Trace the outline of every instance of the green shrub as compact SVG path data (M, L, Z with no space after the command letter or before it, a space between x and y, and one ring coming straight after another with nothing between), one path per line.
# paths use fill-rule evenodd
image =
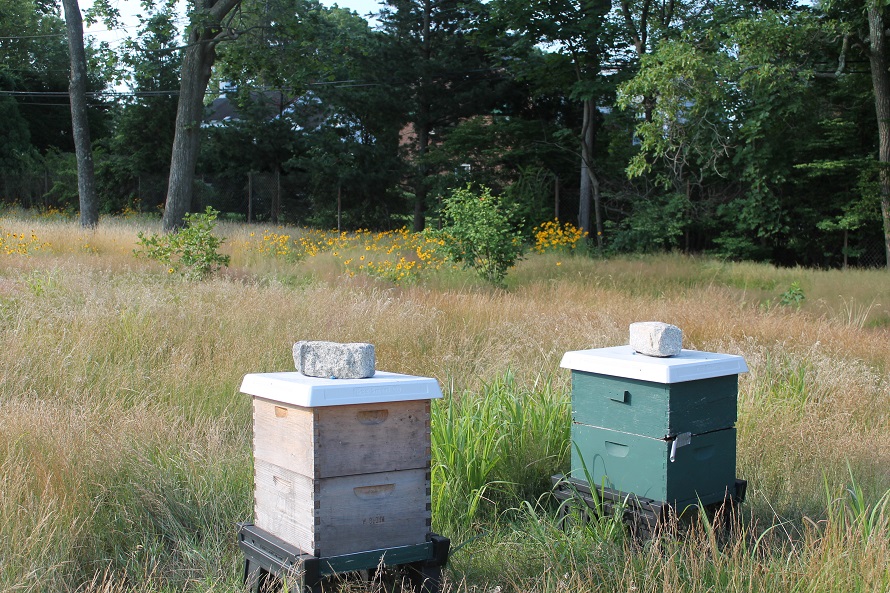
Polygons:
M806 297L803 290L800 285L800 281L793 281L788 289L780 295L780 304L783 306L793 306L799 311Z
M186 213L185 218L185 227L173 233L162 235L153 234L147 237L141 232L138 233L138 248L133 253L138 257L143 255L166 265L169 274L177 273L190 280L199 280L217 271L223 266L227 266L230 260L229 256L217 252L223 241L213 233L218 212L208 206L204 213Z
M509 211L505 208L498 197L491 195L489 188L482 186L480 192L475 192L469 184L466 188L455 189L444 201L443 216L446 223L440 234L445 241L444 249L450 259L476 271L479 276L490 283L501 286L508 270L521 258L524 247L520 232L514 230Z

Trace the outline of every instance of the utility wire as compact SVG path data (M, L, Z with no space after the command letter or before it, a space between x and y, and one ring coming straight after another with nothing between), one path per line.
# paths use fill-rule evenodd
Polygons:
M89 28L84 31L85 36L89 36L104 33L128 33L133 30L139 28L135 25L121 26L111 28L104 28L100 29L94 28ZM58 33L54 34L43 34L31 35L9 36L0 36L0 40L20 40L40 38L66 37L68 33ZM187 22L187 18L180 21L173 21L177 24L183 24Z
M412 80L408 81L396 80L378 82L353 79L345 79L343 80L308 82L305 86L314 87L357 88L378 86L392 88L416 83ZM177 90L134 91L93 91L86 93L87 97L130 97L176 95L181 92ZM461 77L465 82L485 78L470 75L498 72L502 68L481 68L444 73L435 77L435 80L452 80ZM60 97L69 95L67 91L22 91L0 90L0 96ZM251 91L260 93L269 92L294 93L294 88L267 88L250 89ZM216 89L206 89L205 95L213 95L221 93Z
M0 40L18 40L40 38L64 37L68 35L64 33L60 33L58 34L43 34L39 35L17 36L0 36Z

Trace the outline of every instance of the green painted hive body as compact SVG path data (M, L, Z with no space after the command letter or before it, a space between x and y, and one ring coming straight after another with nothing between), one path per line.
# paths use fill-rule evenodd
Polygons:
M572 409L573 415L571 477L589 482L592 488L601 486L642 497L678 505L719 502L734 490L736 462L737 376L748 369L741 357L684 350L676 357L660 359L637 354L629 346L566 353L561 366L572 369Z
M734 489L736 474L736 430L732 428L693 436L690 444L677 450L674 463L669 460L673 441L653 438L581 424L572 423L572 477L587 481L594 487L604 487L646 498L684 506L697 504L699 500L704 504L721 501Z
M572 372L573 422L662 439L686 432L698 434L733 427L737 418L737 374L672 384L666 384L577 371Z

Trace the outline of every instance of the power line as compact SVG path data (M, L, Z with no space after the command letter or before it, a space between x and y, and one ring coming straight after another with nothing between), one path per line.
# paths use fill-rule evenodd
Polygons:
M90 98L117 97L163 96L179 94L180 90L170 90L168 91L97 91L87 92L85 95ZM44 97L69 97L69 91L14 91L0 90L0 96L25 97L35 98ZM204 95L213 94L209 90Z
M409 80L372 81L356 79L342 79L344 80L310 82L305 84L306 87L349 88L378 87L398 87L413 84L417 81ZM112 97L142 97L179 95L180 90L169 90L137 91L94 91L86 93L87 97L93 98ZM20 91L0 90L0 96L43 97L57 97L68 96L68 91ZM482 68L442 73L433 79L437 80L447 80L470 75L486 74L500 71L502 68ZM250 89L251 92L276 92L292 94L296 91L292 88L265 88ZM219 94L217 89L206 89L205 96ZM474 80L479 77L470 76L465 80Z
M0 37L0 40L18 40L40 38L63 37L67 35L64 33L57 34L45 34L39 35L17 36L4 36Z
M63 107L67 109L71 107L69 102L56 103L42 102L21 102L17 105L35 106L46 107L50 106L53 107ZM95 103L88 103L88 107L97 107L104 106L103 104Z

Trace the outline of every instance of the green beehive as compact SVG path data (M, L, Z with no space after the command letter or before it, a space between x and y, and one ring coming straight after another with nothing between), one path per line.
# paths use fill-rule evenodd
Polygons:
M660 358L638 354L629 346L570 352L565 354L561 366L572 370L572 478L591 482L591 487L603 487L677 505L718 502L734 491L736 462L737 374L748 370L741 356L683 350L676 356Z

